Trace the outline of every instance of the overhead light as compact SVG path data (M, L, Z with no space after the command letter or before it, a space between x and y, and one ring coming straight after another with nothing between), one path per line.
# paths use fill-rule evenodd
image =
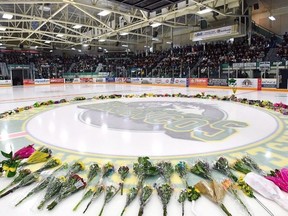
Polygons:
M102 47L97 48L100 49L102 49Z
M154 28L157 27L158 27L163 24L156 22L153 23L149 25Z
M79 29L83 26L79 24L77 24L72 27L73 28L75 29Z
M70 49L75 50L75 48L73 47Z
M78 50L78 52L82 52L82 50Z
M100 41L98 42L105 42L107 40L103 38L98 40Z
M51 10L52 9L48 6L39 6L39 8L37 9L47 12Z
M168 44L172 44L174 42L170 41L165 42Z
M123 44L122 47L128 47L128 45L127 44Z
M269 18L271 21L275 21L277 19L273 16L269 16Z
M54 50L50 50L50 53L54 52L52 51Z
M63 37L65 35L63 34L57 34L56 37Z
M120 35L123 36L130 34L127 32L121 32Z
M0 31L5 31L6 29L6 27L2 26L0 26Z
M0 43L0 47L1 46L4 44Z
M157 38L153 37L152 40L153 41L159 41L159 38Z
M50 44L52 42L47 40L45 42L46 44Z
M88 44L83 44L83 47L88 47L90 45Z
M36 49L39 47L37 46L33 47Z
M4 46L0 46L0 49L6 49L6 47Z
M105 16L111 13L111 11L104 10L100 12L97 14L100 16Z
M204 14L208 13L212 11L212 9L208 8L204 8L206 9L200 10L196 13L200 14Z
M6 19L10 19L9 20L13 18L13 15L11 14L4 13L2 16L2 18Z

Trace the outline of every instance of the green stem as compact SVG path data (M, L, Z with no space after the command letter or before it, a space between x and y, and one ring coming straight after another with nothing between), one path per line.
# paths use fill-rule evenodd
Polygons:
M106 203L105 201L98 216L101 216L103 212L104 208L106 204Z
M45 201L43 201L45 200L41 201L37 208L40 210L41 209L44 207Z
M122 211L120 216L124 216L123 215L126 209L126 206Z
M163 216L167 216L167 206L165 206L167 205L163 206Z
M224 211L227 216L232 216L232 215L227 209L223 203L221 203L220 206L223 211Z
M142 216L144 212L144 206L141 205L138 213L138 216Z
M73 211L76 211L77 209L84 200L86 198L82 198L73 209Z
M122 197L123 193L124 185L124 181L121 183L120 184L121 193L120 193Z
M91 204L93 200L93 198L92 198L87 205L84 211L83 210L83 215L85 213Z
M233 189L233 193L236 198L244 208L250 216L252 216L252 214L251 214L246 206L240 198L237 193L237 191L236 193Z
M182 216L184 216L184 209L185 205L184 207L184 202L182 202Z
M32 193L31 192L27 194L23 199L18 202L15 206L18 206L20 204L29 197L34 193Z
M257 199L259 198L256 198L253 194L253 197L261 206L265 211L266 209L266 212L272 216L274 216L274 215L260 200Z
M46 207L48 208L46 209L50 210L54 209L54 208L58 203L59 202L54 201Z
M20 187L19 185L9 190L1 195L0 194L0 198L2 198L6 196L11 193L12 193L16 190L20 188L21 186Z
M1 194L14 184L11 183L8 185L0 191L0 195Z

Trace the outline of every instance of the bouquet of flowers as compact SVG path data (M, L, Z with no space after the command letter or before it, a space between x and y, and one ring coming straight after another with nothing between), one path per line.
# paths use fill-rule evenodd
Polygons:
M218 171L228 177L232 179L233 179L234 182L237 182L238 178L232 173L230 167L229 168L229 163L227 159L223 157L221 157L214 163L213 168L214 169Z
M207 197L208 198L212 201L219 205L223 211L227 216L232 216L223 203L223 200L226 192L221 184L217 183L216 181L212 180L209 184L206 182L202 181L198 182L195 186L196 189L200 191L200 193Z
M65 177L66 177L66 178L70 176L71 174L80 172L81 171L85 170L85 165L80 161L75 161L77 162L73 163L71 167L70 167L68 172L67 173Z
M277 170L277 168L275 171L271 171L270 174L265 178L273 182L282 190L286 192L288 192L288 168L282 168L281 170Z
M31 155L32 154L35 152L34 144L30 145L29 145L20 149L14 153L13 158L14 159L20 160L23 159L29 158Z
M182 190L180 193L177 201L181 204L182 212L182 216L186 215L185 214L185 210L184 206L185 208L184 204L185 206L185 202L187 199L187 192L186 190Z
M144 208L149 201L153 191L152 187L151 187L147 185L148 186L144 186L141 191L140 196L140 208L138 214L138 216L142 216L144 212Z
M167 216L167 206L169 202L173 192L173 189L169 184L165 183L158 187L156 187L158 195L159 195L163 206L163 216Z
M186 187L188 187L187 176L189 168L188 167L187 163L185 161L182 161L178 162L175 166L175 171L184 182Z
M244 164L249 167L254 171L255 171L261 175L265 176L266 175L265 173L252 158L248 156L245 156L241 158L241 162L242 160Z
M52 158L46 162L41 168L35 171L35 173L39 173L39 174L44 171L48 169L51 169L56 167L60 165L62 164L60 163L62 163L60 159L56 158Z
M20 188L30 185L38 180L39 176L39 174L37 173L32 173L28 175L23 178L19 183L19 184L6 192L0 195L0 198L2 198Z
M38 206L38 209L42 209L47 201L48 201L58 194L61 189L61 187L65 184L66 178L62 176L63 177L56 177L52 176L48 184L46 193L45 194L43 199Z
M0 191L0 195L1 194L8 189L8 188L13 186L17 184L24 178L30 174L31 174L31 170L27 169L23 169L21 170L20 170L18 174L14 179L13 181Z
M138 189L135 187L131 187L133 188L130 188L128 193L127 196L126 202L124 207L122 211L120 216L124 216L123 215L127 207L134 201L137 196L138 192Z
M190 171L194 174L201 177L205 179L212 180L212 177L210 167L208 163L201 160L198 160L192 167Z
M32 164L40 163L42 162L46 162L50 157L51 159L52 154L52 150L46 147L42 146L31 154L28 158L26 162L21 163L19 166L26 166Z
M159 174L159 172L156 166L153 165L151 161L150 163L149 157L138 157L138 163L134 163L133 165L133 169L139 180L138 183L138 189L140 189L142 187L144 179L151 176L155 176Z
M101 169L97 163L93 163L89 166L89 170L87 180L87 185L89 185L94 178L98 175L101 170Z
M101 170L101 169L97 163L94 163L90 165L89 170L87 182L87 184L88 186L91 182L98 174ZM77 209L84 200L90 198L88 197L92 196L95 191L95 187L91 188L89 188L85 193L81 199L76 205L73 209L73 211L76 211Z
M123 195L123 192L124 182L129 173L129 167L127 166L121 166L120 168L119 166L118 172L120 176L122 183L120 185L121 191L121 195Z
M240 188L245 195L256 200L261 207L268 213L272 216L273 216L273 214L259 199L255 196L251 187L244 181L243 177L240 177L237 182L238 187ZM252 171L251 173L253 173Z
M117 189L112 185L110 187L109 185L106 189L106 193L104 201L104 203L99 214L99 216L101 216L103 212L105 205L111 201L119 191L120 189L121 188Z
M90 197L92 194L92 199L90 201L87 205L84 211L83 210L83 215L86 212L92 202L98 198L104 191L104 186L102 185L96 185L96 186L88 190L85 194L82 199L83 200ZM73 210L76 210L78 206L76 205Z
M68 197L86 187L86 183L81 177L76 174L71 174L68 179L61 188L61 189L59 192L59 194L54 201L47 206L48 211L49 210L52 210L56 205L64 199Z
M244 203L239 196L237 192L237 187L236 185L232 183L230 179L225 179L222 183L223 186L225 190L229 191L234 197L243 207L248 214L248 215L252 216L252 215L245 204Z
M93 201L97 199L101 194L103 191L102 185L101 187L104 178L106 178L113 174L115 171L114 165L112 163L108 162L102 168L102 175L100 179L94 188L91 188L85 193L83 198L82 199L82 200L88 198L92 195L92 197L88 204L87 205L83 213L85 213ZM75 206L74 210L75 209L76 210L79 203ZM80 199L80 203L82 202Z
M287 211L288 211L288 205L287 207L288 200L287 196L285 196L281 190L272 182L268 180L264 177L255 173L251 172L246 175L244 179L246 183L253 188L253 189L266 198L274 201L283 208ZM273 215L270 210L269 212L268 212L266 207L265 211L266 210L269 214Z
M233 168L238 171L242 173L246 174L250 172L251 172L250 166L249 168L242 160L236 160L236 162L232 165L232 169Z
M34 194L35 194L41 191L46 188L51 180L55 174L56 173L63 169L66 169L68 166L68 164L66 163L64 164L60 167L52 172L53 173L49 175L49 176L45 178L35 187L22 199L14 206L18 206L20 204L26 199Z
M172 164L170 164L172 163L167 161L163 161L158 163L156 164L158 165L156 165L158 169L159 174L163 177L166 183L170 183L170 179L173 173L174 173L174 169Z

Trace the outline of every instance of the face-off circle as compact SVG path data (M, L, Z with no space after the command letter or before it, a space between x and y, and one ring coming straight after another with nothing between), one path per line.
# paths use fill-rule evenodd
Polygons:
M133 156L145 155L154 156L172 156L202 154L228 150L251 145L266 139L278 130L278 121L266 111L241 104L221 101L185 98L133 98L131 99L122 99L101 101L70 105L44 112L31 119L27 125L27 131L33 137L45 143L62 148L83 152L106 155Z

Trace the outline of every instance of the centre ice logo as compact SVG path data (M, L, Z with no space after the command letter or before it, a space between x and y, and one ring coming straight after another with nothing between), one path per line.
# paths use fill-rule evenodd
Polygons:
M127 103L118 101L112 101L114 102L98 103L80 106L78 107L86 110L78 117L84 123L100 127L104 124L111 129L152 132L165 132L168 136L179 139L194 140L207 142L224 140L237 132L237 128L247 127L248 123L231 120L227 120L227 114L217 107L217 105L210 105L194 102L176 102L166 101L162 102L154 101L132 102Z

